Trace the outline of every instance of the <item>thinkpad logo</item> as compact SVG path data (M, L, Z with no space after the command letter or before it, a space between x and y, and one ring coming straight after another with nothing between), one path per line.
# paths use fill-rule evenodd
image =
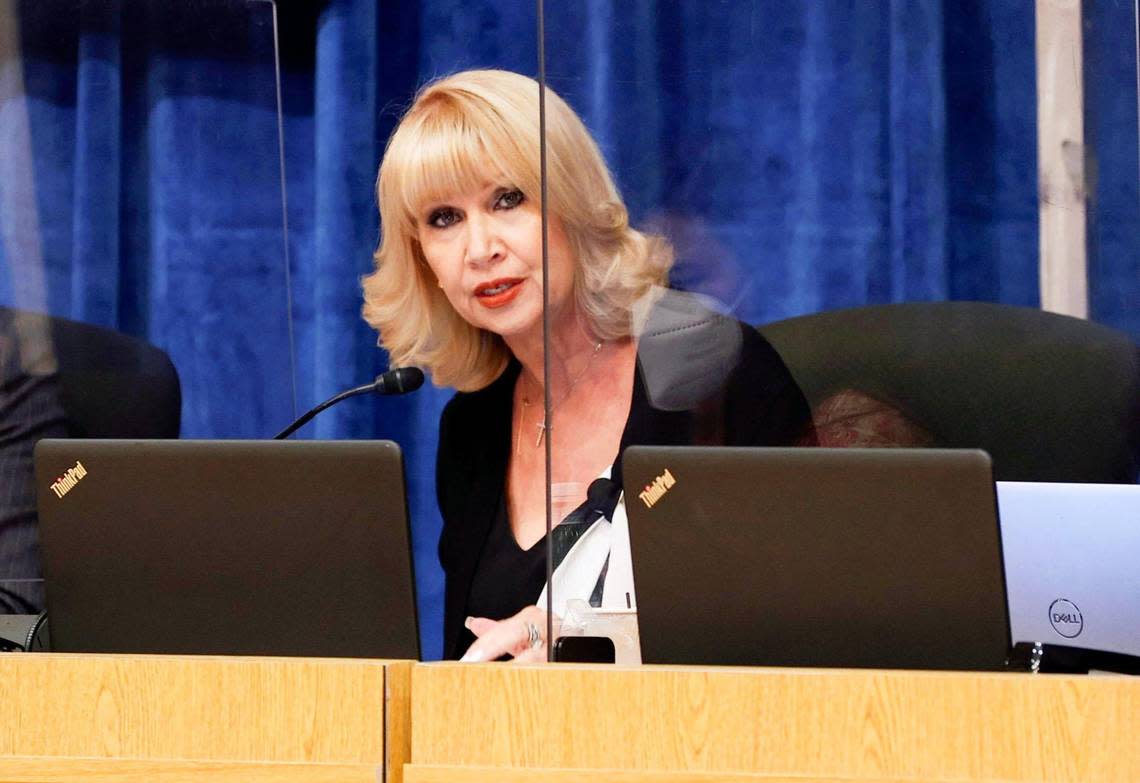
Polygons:
M50 489L55 493L58 498L61 498L73 489L87 474L87 470L82 466L81 462L77 461L74 467L70 468L54 482L50 485Z
M648 508L652 508L669 489L673 487L676 481L668 469L666 469L663 474L659 476L651 483L647 485L643 491L638 496Z
M1076 637L1083 631L1083 618L1079 609L1071 600L1060 598L1052 602L1049 608L1049 619L1052 626L1057 633L1063 637L1071 639Z

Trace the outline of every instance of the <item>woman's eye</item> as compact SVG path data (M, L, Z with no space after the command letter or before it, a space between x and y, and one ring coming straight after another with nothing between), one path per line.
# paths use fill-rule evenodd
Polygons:
M429 215L428 220L428 224L437 228L446 228L458 222L460 217L458 211L452 208L441 208L432 211Z
M494 206L498 209L512 209L517 207L525 201L525 197L521 190L517 189L513 189L502 192L497 196Z

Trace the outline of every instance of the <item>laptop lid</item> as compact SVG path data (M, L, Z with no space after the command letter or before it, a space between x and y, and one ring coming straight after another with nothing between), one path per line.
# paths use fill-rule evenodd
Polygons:
M42 553L52 646L57 651L250 654L418 659L416 608L401 453L392 442L112 440L40 440L35 452Z
M623 455L625 502L629 523L642 655L646 663L773 665L995 670L1004 667L1010 643L990 458L981 451L667 447L630 447Z
M1038 642L1140 656L1140 485L997 482L1008 587L1012 638L1016 642Z

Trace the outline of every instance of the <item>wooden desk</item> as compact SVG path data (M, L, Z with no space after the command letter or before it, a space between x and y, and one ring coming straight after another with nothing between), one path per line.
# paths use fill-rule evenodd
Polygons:
M173 782L188 781L297 782L520 783L603 780L615 783L769 783L925 781L1068 781L1115 783L1140 781L1140 679L919 672L700 668L413 664L409 662L209 657L21 655L0 655L0 781Z
M626 783L781 781L1079 781L1091 783L1140 782L1140 678L845 670L552 666L417 664L412 675L412 762L405 770L406 783L523 783L593 780Z
M262 658L10 654L0 658L0 781L84 781L90 783L109 781L241 781L245 783L310 783L399 781L408 752L408 692L412 662Z

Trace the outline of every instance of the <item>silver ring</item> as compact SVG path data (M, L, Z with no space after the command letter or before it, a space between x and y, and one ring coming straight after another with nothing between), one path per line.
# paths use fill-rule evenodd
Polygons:
M528 640L527 644L530 649L535 649L543 645L543 639L541 631L535 623L527 621L525 624Z

